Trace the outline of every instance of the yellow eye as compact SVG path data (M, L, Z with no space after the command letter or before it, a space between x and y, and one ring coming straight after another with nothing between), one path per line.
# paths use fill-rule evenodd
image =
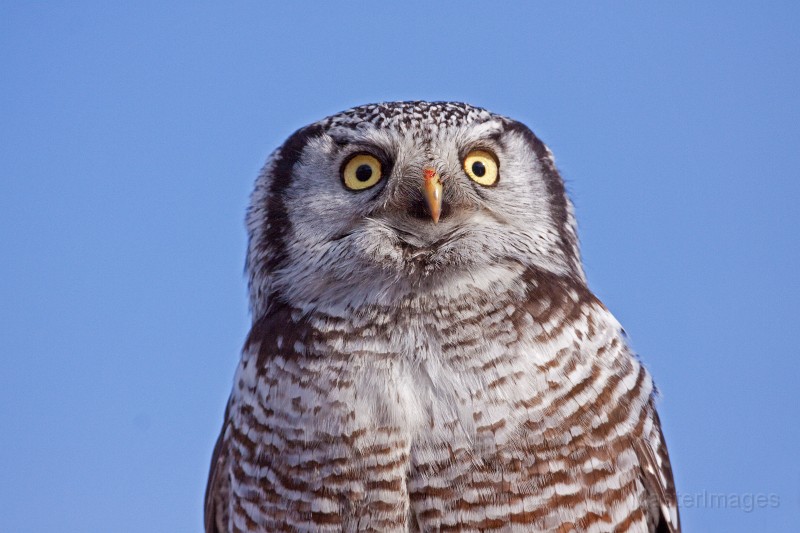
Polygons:
M356 191L366 189L372 187L380 181L382 177L382 170L380 161L375 157L371 155L362 153L354 156L347 161L342 170L342 178L345 185L348 189Z
M474 181L483 186L492 186L497 182L499 175L498 163L494 156L489 152L482 150L473 150L468 154L464 160L464 169L467 175Z

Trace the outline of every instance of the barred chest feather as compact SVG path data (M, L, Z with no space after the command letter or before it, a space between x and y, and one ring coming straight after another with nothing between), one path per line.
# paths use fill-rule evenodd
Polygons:
M669 468L652 402L653 384L645 369L627 348L618 323L582 283L527 270L512 284L477 286L465 284L462 292L403 299L392 304L305 310L277 305L254 325L238 369L222 441L220 493L226 494L215 516L223 531L272 531L286 528L310 531L432 531L452 529L462 531L648 531L655 527L659 500L647 501L649 489L641 476L647 449L657 474ZM646 452L639 450L643 435Z

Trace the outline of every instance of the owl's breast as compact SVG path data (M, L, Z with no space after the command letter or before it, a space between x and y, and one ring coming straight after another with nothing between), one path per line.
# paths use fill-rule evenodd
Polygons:
M581 450L574 442L583 439L602 454L610 442L642 420L642 407L653 389L648 376L619 340L618 325L603 308L577 306L569 312L548 313L500 300L483 304L465 299L445 309L422 313L311 316L295 322L294 330L271 328L242 358L231 403L229 441L240 469L233 471L231 490L245 501L257 494L317 510L319 520L357 521L360 513L398 524L406 524L409 506L415 501L417 516L430 516L435 530L437 509L469 501L487 501L499 492L533 507L552 468L565 468L564 449ZM577 490L584 482L576 477L565 490ZM505 502L502 513L517 512ZM629 476L630 466L620 475Z

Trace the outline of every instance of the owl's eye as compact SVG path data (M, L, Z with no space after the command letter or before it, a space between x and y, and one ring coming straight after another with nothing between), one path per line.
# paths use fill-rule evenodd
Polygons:
M467 175L474 181L483 186L491 186L497 183L499 175L499 170L497 161L492 153L482 150L473 150L468 154L464 160L464 169Z
M372 155L361 153L350 158L345 164L342 169L342 179L346 187L351 190L357 191L366 189L371 187L378 183L382 177L382 170L380 161Z

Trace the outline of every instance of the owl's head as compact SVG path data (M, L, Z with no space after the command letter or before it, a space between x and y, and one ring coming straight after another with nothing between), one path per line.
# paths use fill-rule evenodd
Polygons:
M572 207L549 150L524 124L462 103L399 102L360 106L299 129L270 157L257 180L247 217L249 240L247 263L252 311L257 319L275 298L306 309L322 304L356 306L366 303L389 303L413 293L447 290L456 285L473 284L476 288L530 268L583 280Z

